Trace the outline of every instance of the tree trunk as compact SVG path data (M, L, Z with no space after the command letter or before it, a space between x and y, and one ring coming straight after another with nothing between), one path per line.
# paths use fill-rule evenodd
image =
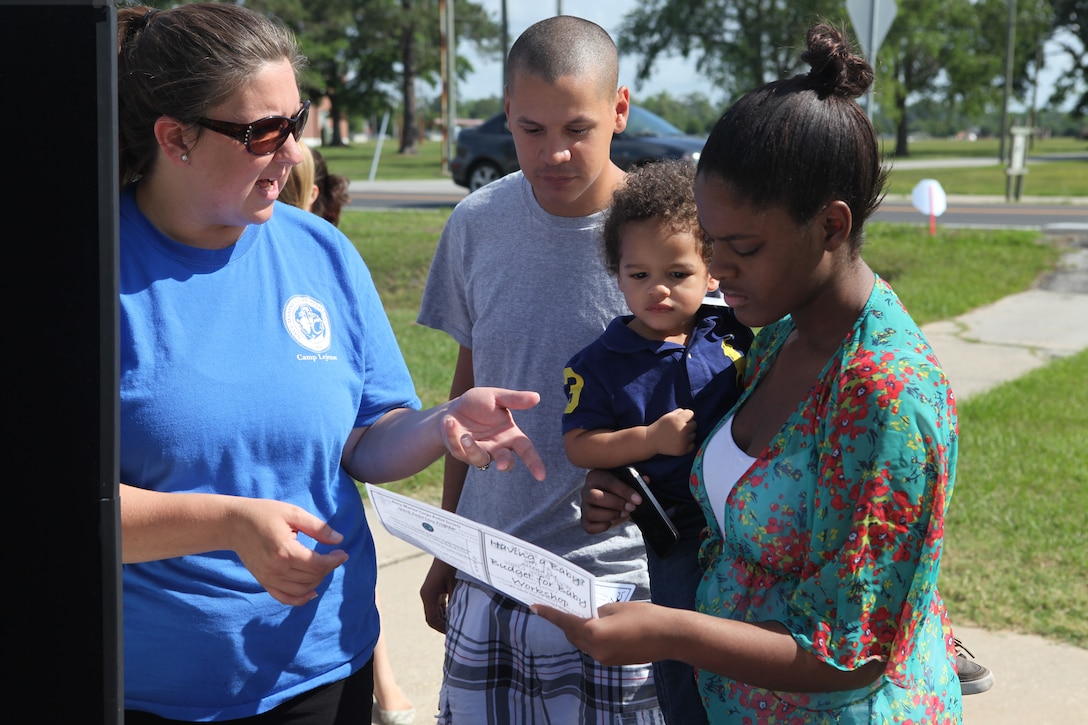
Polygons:
M342 136L341 129L341 112L339 107L334 103L330 109L330 118L332 126L331 131L331 146L338 147L346 145L345 141Z
M894 156L897 158L903 158L909 156L908 141L908 135L909 131L906 104L906 95L897 91L895 101L898 116L899 120L896 127L896 144Z
M415 44L415 27L412 8L412 0L402 0L405 20L401 41L401 51L403 68L402 89L404 121L401 126L400 146L399 153L415 155L419 152L418 146L419 132L416 114L415 81L417 70L417 64Z
M895 105L898 122L896 128L896 146L894 156L899 159L909 156L908 142L909 126L906 104L908 93L907 89L911 88L912 72L909 58L900 68L902 75L895 87Z

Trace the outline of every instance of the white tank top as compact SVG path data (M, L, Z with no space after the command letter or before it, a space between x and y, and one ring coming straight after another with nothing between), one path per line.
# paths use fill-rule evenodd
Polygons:
M736 445L732 432L733 416L731 416L706 443L703 459L703 485L721 532L724 532L724 511L726 499L738 480L751 466L756 459L748 455Z

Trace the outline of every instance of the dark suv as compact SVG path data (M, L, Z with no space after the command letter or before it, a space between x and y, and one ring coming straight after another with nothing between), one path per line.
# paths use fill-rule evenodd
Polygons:
M519 169L513 138L507 126L505 113L499 113L477 127L462 129L457 136L456 155L449 164L454 183L473 191L493 180ZM706 138L688 135L660 117L643 108L631 105L626 131L614 136L611 147L611 158L616 165L627 170L651 160L667 158L687 158L697 160Z

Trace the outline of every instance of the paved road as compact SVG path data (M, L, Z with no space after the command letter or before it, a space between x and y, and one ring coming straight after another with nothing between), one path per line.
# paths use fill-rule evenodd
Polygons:
M887 165L900 169L941 168L962 168L994 166L1000 163L996 157L966 157L962 158L915 158L901 159L891 158L886 160ZM1033 165L1055 161L1088 161L1088 152L1065 152L1061 153L1028 156L1025 163L1029 168Z
M949 198L949 209L938 220L938 227L966 226L1039 229L1054 225L1073 225L1088 228L1088 198L1080 197L1068 198L1024 197L1019 203L1006 203L1003 197L959 196L954 195ZM349 209L443 208L453 206L468 192L447 179L405 181L355 181L351 183ZM874 220L927 225L929 220L912 206L909 197L887 197L874 216Z
M937 227L958 227L1044 229L1050 227L1066 227L1088 229L1088 197L1023 197L1019 202L1007 203L1003 197L950 195L948 199L948 210L937 219ZM441 208L453 206L465 196L468 191L446 178L425 180L391 181L353 181L350 186L351 200L346 208L355 209ZM873 216L875 221L928 225L928 218L913 207L909 197L888 196Z
M934 221L936 229L963 227L986 229L1022 229L1081 228L1088 231L1088 198L1076 199L1066 199L1061 202L1045 203L1038 196L1029 201L1008 203L1002 198L953 196L948 198L948 209ZM929 218L917 210L908 198L887 197L873 214L872 221L882 222L929 225Z

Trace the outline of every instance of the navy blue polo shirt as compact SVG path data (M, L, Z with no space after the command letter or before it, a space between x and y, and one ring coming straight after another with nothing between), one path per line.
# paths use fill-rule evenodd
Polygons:
M657 455L645 461L629 462L649 479L651 488L664 508L693 502L688 480L696 449L740 395L746 355L753 339L752 331L736 319L732 310L724 306L703 304L686 346L642 337L627 326L634 315L619 316L613 320L599 338L571 358L563 375L568 404L561 423L564 434L571 430L620 429L652 423L667 412L683 407L695 411L696 429L696 448L684 456Z

